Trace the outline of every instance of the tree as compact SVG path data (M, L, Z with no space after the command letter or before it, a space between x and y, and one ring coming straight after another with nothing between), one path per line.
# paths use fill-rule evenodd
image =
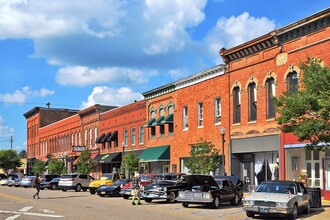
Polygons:
M45 162L41 160L36 159L36 160L33 165L32 167L32 171L34 174L38 173L40 174L45 172L46 171Z
M130 176L134 176L134 172L138 170L139 168L139 159L137 155L133 152L132 151L130 152L124 156L122 163L122 168L127 169L129 173Z
M61 175L61 174L66 172L66 170L67 170L63 161L62 160L54 159L50 161L48 168L48 170L50 174Z
M281 116L277 118L277 122L281 127L282 131L286 133L291 132L298 137L298 140L302 142L307 141L310 143L305 146L310 150L324 150L329 147L330 141L330 71L329 67L323 66L321 65L320 60L307 58L306 62L301 64L301 68L303 71L303 77L297 94L291 94L288 92L284 92L276 101L276 110Z
M15 170L19 167L20 167L22 163L21 162L18 156L16 151L12 150L0 150L0 168L4 170L5 173L8 173L9 170Z
M207 142L201 138L198 142L198 144L192 146L191 149L190 153L190 157L186 163L186 166L192 174L208 174L211 172L215 172L219 167L220 169L221 162L221 158L219 155L219 149L215 148L213 144Z
M83 151L82 151L78 159L77 160L77 172L80 173L88 174L92 171L94 166L92 162L92 159L90 158L91 154L88 148L87 148Z
M26 150L23 150L19 152L18 156L20 159L24 159L27 158L27 154Z

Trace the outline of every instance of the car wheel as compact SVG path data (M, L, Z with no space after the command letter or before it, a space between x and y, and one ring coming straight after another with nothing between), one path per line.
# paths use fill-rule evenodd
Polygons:
M215 208L216 209L220 207L220 200L219 196L217 196L213 198L212 204L212 208Z
M56 188L57 188L55 184L52 184L51 186L51 190L56 190Z
M145 202L150 203L152 202L152 199L147 198L146 197Z
M311 203L312 202L308 201L308 204L305 210L304 211L305 214L309 214L310 212L311 207Z
M246 211L247 218L248 217L249 217L253 218L255 214L255 213L250 211Z
M238 195L236 193L235 196L233 200L231 200L231 205L236 206L238 205L239 199Z
M79 184L77 184L75 188L76 193L77 192L80 192L82 188L83 187Z
M9 185L7 186L12 187L12 185Z
M62 189L63 193L64 192L68 191L66 189Z
M288 217L289 219L290 220L295 220L296 219L298 214L298 210L297 205L294 205L293 208L291 215L290 213Z
M182 202L182 206L186 208L189 206L189 203L185 202Z
M167 198L167 202L174 203L176 198L176 196L174 192L171 192L169 195L168 200Z
M95 194L96 193L95 189L90 189L89 192L90 190L90 194Z
M128 195L124 195L123 198L125 199L129 199L129 196Z
M28 188L28 186L24 186L24 188Z

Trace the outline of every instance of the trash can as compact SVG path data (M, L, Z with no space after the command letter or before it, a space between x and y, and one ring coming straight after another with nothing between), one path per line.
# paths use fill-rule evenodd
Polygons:
M311 207L314 208L318 208L322 206L321 203L321 189L319 188L307 188L308 193L309 192L311 199Z

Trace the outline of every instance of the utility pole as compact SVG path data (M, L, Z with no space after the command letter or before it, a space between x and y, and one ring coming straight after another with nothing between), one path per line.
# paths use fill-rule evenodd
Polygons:
M11 149L12 151L12 146L13 140L11 135L10 138Z

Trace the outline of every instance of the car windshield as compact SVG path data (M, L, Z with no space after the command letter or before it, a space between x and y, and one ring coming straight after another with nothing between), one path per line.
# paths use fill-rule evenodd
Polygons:
M128 182L126 179L119 179L115 181L114 184L115 185L119 185L124 184Z
M149 181L153 178L151 176L140 176L141 181Z
M258 192L272 193L289 194L296 194L296 188L294 184L292 183L280 183L276 182L272 183L266 182L268 183L263 183L259 185L255 191Z
M100 180L111 180L113 175L114 174L103 174L100 178Z

